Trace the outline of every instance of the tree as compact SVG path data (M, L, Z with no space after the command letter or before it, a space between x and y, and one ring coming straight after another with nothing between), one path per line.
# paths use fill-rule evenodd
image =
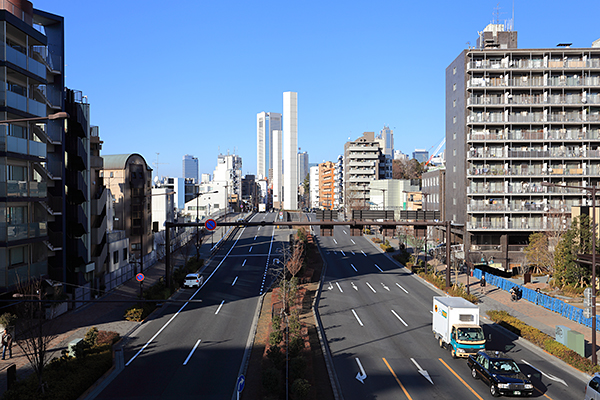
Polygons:
M549 245L548 236L543 233L539 232L530 235L529 240L529 245L524 250L525 255L530 268L530 272L537 273L546 273L550 271L553 264L554 264L553 255L549 250Z
M591 245L592 231L590 222L590 218L586 215L582 215L577 218L573 219L571 226L561 237L554 254L554 277L556 285L562 288L566 285L571 285L583 287L590 283L591 266L577 262L578 254L587 254L591 253Z
M44 323L44 314L43 300L46 295L42 286L41 281L29 281L25 284L17 283L17 288L18 294L14 297L20 297L26 300L17 305L17 313L18 318L16 327L18 336L15 337L16 343L23 352L37 377L39 390L43 393L45 392L45 387L43 379L44 375L44 369L50 360L49 353L49 345L58 335L53 332L51 320Z

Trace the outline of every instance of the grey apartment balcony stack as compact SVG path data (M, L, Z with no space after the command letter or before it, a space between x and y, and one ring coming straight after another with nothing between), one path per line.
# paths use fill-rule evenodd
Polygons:
M579 48L563 47L539 49L517 49L517 32L507 31L501 26L490 25L482 33L477 47L464 50L446 69L446 152L447 159L446 215L457 224L464 226L465 242L471 250L480 252L509 269L525 266L521 250L532 232L563 229L570 225L571 207L591 205L586 191L542 186L544 182L590 187L598 185L600 180L600 47Z

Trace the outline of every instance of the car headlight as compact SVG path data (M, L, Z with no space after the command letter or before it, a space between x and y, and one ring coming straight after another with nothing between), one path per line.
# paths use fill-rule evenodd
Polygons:
M533 384L527 383L524 385L525 389L533 389Z
M510 385L511 384L505 383L500 383L496 386L498 386L498 388L503 389L509 389Z
M458 348L457 351L459 353L463 353L466 351L464 349L460 348Z

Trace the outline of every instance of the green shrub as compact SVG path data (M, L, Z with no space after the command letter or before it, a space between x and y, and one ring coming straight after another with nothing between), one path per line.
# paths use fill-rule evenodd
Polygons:
M380 247L386 252L393 252L394 250L392 246L390 245L388 240L386 240L385 243L380 244Z
M3 327L10 327L14 326L17 320L17 319L16 315L7 312L0 315L0 325Z
M156 306L154 303L143 303L142 305L136 304L127 309L125 315L125 319L131 321L140 322L144 320L151 312L155 310Z
M94 346L97 344L98 338L98 331L97 327L91 327L86 333L83 341L90 347Z
M451 296L458 297L462 297L476 305L480 301L475 295L467 293L465 288L463 284L455 285L449 288L446 292ZM438 275L434 273L428 273L423 271L418 273L420 277L428 281L441 290L446 290L446 281L444 275Z
M289 364L290 372L290 378L293 382L296 379L304 377L306 371L307 365L305 358L301 356L297 356L290 359L290 366Z
M281 350L280 346L274 345L276 346L271 346L267 351L267 357L277 369L280 369L284 367L285 361L285 355Z
M311 386L309 382L305 379L296 379L293 383L291 388L293 393L294 399L298 399L298 400L307 398L309 394Z
M304 339L300 336L295 336L290 339L290 340L288 344L289 354L290 357L293 358L299 356L304 347Z
M281 330L275 330L270 333L269 338L269 344L272 346L276 346L280 344L283 339L283 334Z
M377 244L382 243L382 240L380 238L374 237L370 240L373 240L371 241Z
M281 379L281 375L280 370L272 367L268 367L270 368L263 369L262 376L262 383L264 388L268 393L272 394L276 394L280 391Z
M272 329L275 330L280 330L281 328L281 316L276 314L272 318Z

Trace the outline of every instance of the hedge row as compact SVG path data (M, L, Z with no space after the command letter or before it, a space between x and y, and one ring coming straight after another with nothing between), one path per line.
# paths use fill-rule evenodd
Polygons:
M491 320L523 338L527 340L579 370L589 374L600 372L600 366L592 364L591 360L581 356L577 353L564 345L556 341L550 336L539 330L526 324L505 311L493 310L486 312Z
M462 297L474 304L478 304L479 300L475 295L467 293L463 284L456 285L456 284L447 289L447 293L451 296L458 297ZM444 276L429 272L419 272L418 275L424 279L431 283L441 290L446 291L446 280Z

